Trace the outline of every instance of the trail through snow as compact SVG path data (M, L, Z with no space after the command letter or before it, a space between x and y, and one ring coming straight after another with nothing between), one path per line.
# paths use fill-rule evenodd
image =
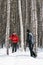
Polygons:
M20 51L20 49L16 51L18 52L12 53L11 52L11 47L9 50L9 55L6 54L6 48L4 48L2 49L1 47L0 52L0 65L43 65L43 49L39 49L38 47L37 56L36 58L30 57L30 54L28 48L25 53L25 50L24 52Z

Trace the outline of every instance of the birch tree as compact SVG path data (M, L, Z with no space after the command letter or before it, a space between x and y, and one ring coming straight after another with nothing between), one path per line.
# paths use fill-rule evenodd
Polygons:
M18 4L19 12L20 24L20 28L21 32L20 30L21 34L21 46L23 52L24 50L24 39L23 28L23 24L22 15L21 4L21 0L18 0Z
M5 42L7 50L7 54L9 54L9 39L10 27L10 0L7 0L7 20L6 29L6 33Z
M28 0L26 0L26 16L25 27L25 51L26 49L26 37L27 37L26 33L27 29L28 19Z
M36 0L35 1L35 17L36 29L36 52L37 54L37 50L38 38L38 27L37 16L37 9L36 4Z
M37 23L38 25L37 20L37 11L36 4L36 0L31 0L31 7L32 5L31 12L31 19L33 26L32 26L35 31L34 30L35 34L36 38L35 36L36 41L35 50L35 52L37 52L37 48L38 40L38 36L37 29L38 29L37 25L38 27Z

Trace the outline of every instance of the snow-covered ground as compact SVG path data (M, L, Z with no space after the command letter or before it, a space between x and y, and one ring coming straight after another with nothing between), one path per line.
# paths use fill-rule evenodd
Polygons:
M39 49L38 47L37 56L36 58L30 57L30 54L28 48L27 48L26 52L24 52L20 51L20 49L16 51L18 52L12 53L11 52L11 47L9 50L9 55L6 54L6 48L4 48L2 49L1 47L0 52L0 65L43 65L43 49Z

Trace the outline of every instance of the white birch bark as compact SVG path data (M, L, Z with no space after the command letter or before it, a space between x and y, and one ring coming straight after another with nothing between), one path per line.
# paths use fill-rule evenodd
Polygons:
M26 50L26 42L27 34L26 33L27 29L28 25L27 27L28 21L28 0L26 0L26 16L25 27L25 52Z
M10 27L10 0L7 0L7 22L6 29L6 33L5 42L7 50L7 54L9 54L9 49L8 51L9 47L9 39Z
M28 23L28 0L26 0L26 26Z
M21 5L21 0L18 0L18 4L19 12L20 24L20 28L21 32L20 30L21 34L21 46L23 52L24 50L24 36L23 32L24 34L23 29L23 23L22 16Z
M38 38L38 27L37 16L37 11L36 4L36 0L35 1L35 16L36 28L36 52L37 54L37 50Z

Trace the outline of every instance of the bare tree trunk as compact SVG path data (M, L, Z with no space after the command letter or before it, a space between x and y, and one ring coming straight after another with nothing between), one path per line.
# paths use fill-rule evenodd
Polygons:
M26 40L27 34L26 33L27 29L28 19L28 0L26 0L26 16L25 27L25 52L26 50Z
M23 52L24 50L24 39L23 28L23 23L22 16L21 5L21 0L18 0L18 4L19 12L20 24L20 28L21 32L20 30L21 34L21 46Z
M38 22L37 24L37 11L36 4L36 0L31 0L31 4L32 8L31 13L32 14L31 17L32 21L31 19L33 26L34 31L35 29L34 33L35 31L35 35L36 43L35 48L35 52L37 52L37 48L38 40L38 35L37 31L38 27L37 29L38 24L37 26Z
M41 1L42 5L42 48L43 46L43 0Z
M6 29L6 33L5 42L7 50L7 54L9 54L9 40L10 28L10 0L7 0L7 22Z
M42 47L42 4L41 0L37 0L37 12L38 24L38 47Z

